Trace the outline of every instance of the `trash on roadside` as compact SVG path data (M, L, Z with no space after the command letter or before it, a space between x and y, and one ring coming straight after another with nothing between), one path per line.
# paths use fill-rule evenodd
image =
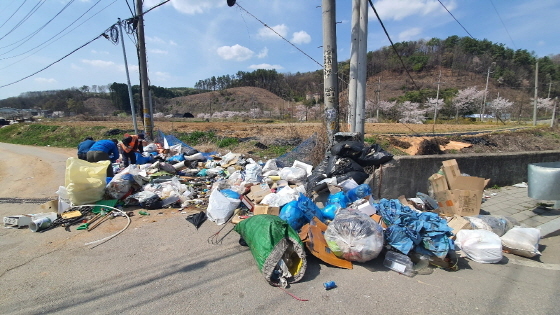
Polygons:
M290 283L298 282L304 275L307 265L306 254L302 243L297 233L285 221L274 215L256 215L242 221L234 227L234 230L239 233L250 249L259 269L270 284L285 287Z
M504 251L517 255L530 258L537 256L541 254L539 250L540 230L533 228L525 228L516 226L509 230L501 237L501 241L503 246Z
M502 251L502 242L499 236L493 232L485 230L460 230L457 235L455 244L466 254L468 258L476 262L483 263L497 263L501 261L503 256Z

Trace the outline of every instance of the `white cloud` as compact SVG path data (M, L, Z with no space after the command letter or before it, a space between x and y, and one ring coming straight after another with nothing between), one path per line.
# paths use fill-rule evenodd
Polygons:
M79 66L73 63L71 63L71 68L75 70L81 70L83 69Z
M264 48L257 54L257 58L261 59L266 57L268 54L268 48L266 47Z
M438 0L381 0L375 3L375 7L381 19L391 19L399 21L406 17L414 15L426 15L436 13L447 13ZM456 8L455 0L451 0L442 2L449 11L451 11ZM368 14L369 19L376 19L375 14Z
M96 54L109 55L109 52L105 51L103 51L91 50L92 55L93 54Z
M156 71L156 72L152 74L155 78L156 80L161 81L169 81L167 80L171 78L171 76L170 74L166 72Z
M104 68L113 66L117 65L115 63L111 61L97 60L92 60L82 59L81 61L86 64L88 64L95 67L99 67Z
M306 44L310 42L311 42L311 37L307 32L303 31L298 31L300 32L295 32L293 33L291 41L295 44Z
M279 24L281 25L271 26L271 27L274 31L267 27L264 27L260 28L257 34L257 37L264 39L281 39L276 33L280 34L282 37L286 38L286 37L288 33L288 27L284 24Z
M255 53L251 50L238 44L232 46L224 46L220 47L216 50L218 55L225 60L230 60L243 61L251 58Z
M248 68L256 70L259 69L274 69L278 70L283 69L283 67L279 65L272 65L264 63L262 64L260 64L250 65Z
M213 8L217 7L221 7L226 5L226 0L208 0L204 1L196 0L173 0L168 4L164 4L162 7L168 6L170 4L179 12L191 15L203 13ZM163 1L160 0L144 0L144 8L149 8L157 5Z
M151 53L158 54L162 54L167 55L168 53L169 52L165 50L155 49L150 49L149 52Z
M162 44L167 43L164 40L156 36L150 37L151 36L146 36L146 42L158 44Z
M39 77L34 79L36 82L43 83L57 83L57 80L53 78L45 78Z
M421 28L411 28L399 33L398 37L400 41L407 41L418 37L418 36L421 32L422 31Z
M173 46L177 46L178 45L175 41L171 40L170 39L169 44Z

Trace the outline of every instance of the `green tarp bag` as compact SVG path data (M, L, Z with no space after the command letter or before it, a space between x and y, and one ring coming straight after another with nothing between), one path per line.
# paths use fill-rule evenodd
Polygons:
M256 215L242 221L235 226L234 230L240 234L250 249L259 269L271 285L286 287L288 283L293 283L299 281L304 275L307 265L304 247L296 231L285 221L274 215L261 214L263 215Z

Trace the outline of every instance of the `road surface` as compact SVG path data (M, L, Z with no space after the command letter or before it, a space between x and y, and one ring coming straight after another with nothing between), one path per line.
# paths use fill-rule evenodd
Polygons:
M228 225L223 229L208 221L198 230L185 219L185 215L174 209L150 210L150 216L133 215L131 225L120 235L96 247L85 244L108 236L124 227L127 219L117 218L92 231L76 231L74 226L69 233L60 227L43 233L32 232L28 229L0 229L0 313L5 314L30 314L45 313L68 314L276 314L409 314L557 314L560 307L560 245L558 236L542 240L543 256L538 261L507 254L500 264L481 264L464 259L460 259L460 270L455 273L435 268L433 273L410 278L389 270L383 266L381 257L366 263L355 264L352 270L333 268L308 255L308 267L303 280L287 289L290 294L305 301L300 301L278 288L268 285L259 271L249 250L239 245L239 237ZM20 198L51 196L53 190L63 183L62 166L67 155L49 150L0 144L0 148L5 151L0 163L1 195ZM0 216L41 212L38 204L0 202ZM224 239L220 245L208 244L208 238L221 230L217 237ZM322 285L333 280L338 288L326 291ZM33 170L28 172L21 163Z

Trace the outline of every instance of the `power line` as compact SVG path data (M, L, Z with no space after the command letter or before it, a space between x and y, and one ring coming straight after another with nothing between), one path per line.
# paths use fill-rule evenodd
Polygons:
M0 69L1 70L5 69L14 65L28 58L33 55L49 46L55 42L59 40L73 31L106 9L110 6L114 4L117 0L114 0L114 1L104 7L95 13L90 17L72 29L53 41L48 44L42 48L27 56L15 62ZM61 33L76 22L79 18L77 20L72 23L67 27L40 45L31 50L35 49L41 46L52 39ZM16 56L8 57L1 59L0 60L8 59L22 55L30 51L32 51L30 50L26 52ZM89 10L82 14L85 15Z
M508 30L501 17L494 4L492 0L490 0L490 2L499 18L510 39L511 40L513 45L515 49L517 49L515 44Z
M474 39L474 38L468 31L455 17L446 7L440 0L439 0L438 1L444 8L455 20L465 31L470 37ZM371 0L370 1L371 3Z
M41 27L30 34L15 42L11 44L1 47L0 48L1 49L14 45L19 42L24 41L24 42L8 51L0 55L3 55L8 53L19 47L24 44L32 38L42 30L49 24L59 15L75 1L76 0L71 0L53 17L44 24Z
M420 89L416 84L414 80L409 72L402 59L387 31L375 8L372 2L372 0L368 0L374 12L384 31L387 37L391 44L391 46L399 59L404 69L409 77L412 81L413 85L418 89Z
M20 26L36 12L46 1L47 0L40 0L31 10L31 11L26 14L23 19L19 22L9 31L4 36L0 37L0 41L1 40L18 28Z
M88 45L99 38L104 37L103 35L105 34L101 34L79 47L74 50L61 58L52 63L45 67L29 75L11 83L0 86L0 88L1 88L17 83L37 74L45 70L69 56L80 49Z
M7 19L6 20L1 26L0 24L0 28L4 26L19 10L27 1L28 0L24 0L22 4L16 9L17 10L13 12L11 16Z

